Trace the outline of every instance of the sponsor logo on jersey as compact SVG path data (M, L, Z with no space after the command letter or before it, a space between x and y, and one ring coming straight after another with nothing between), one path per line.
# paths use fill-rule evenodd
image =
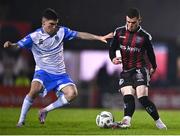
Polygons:
M125 45L120 44L120 48L123 50L125 50L131 52L140 52L141 50L141 48L133 47L127 46L123 46Z

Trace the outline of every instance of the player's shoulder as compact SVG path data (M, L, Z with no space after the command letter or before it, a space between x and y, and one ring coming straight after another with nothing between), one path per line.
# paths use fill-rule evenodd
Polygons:
M117 27L114 32L121 31L121 30L125 30L126 28L126 26L119 26L121 27Z
M65 26L58 26L59 30L61 29L66 30L67 29L71 29L69 27Z
M152 40L152 38L151 34L147 32L147 31L140 26L140 29L138 30L139 32L140 33L146 36L146 38L147 36L149 40Z
M44 32L42 28L39 28L37 29L33 32L29 34L31 37L32 38L34 38L38 36L38 37L42 35L43 35Z
M38 43L40 41L38 40L43 40L47 38L48 37L50 36L45 32L44 32L43 28L39 28L37 29L33 32L29 34L29 35L34 43Z
M70 28L69 28L65 26L58 26L58 33L67 33L65 32L70 31Z
M126 26L119 26L121 27L117 27L114 31L114 35L119 32L124 31L122 30L126 30Z

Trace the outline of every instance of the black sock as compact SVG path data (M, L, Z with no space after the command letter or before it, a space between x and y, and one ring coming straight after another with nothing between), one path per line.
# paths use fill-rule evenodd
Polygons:
M153 104L155 103L153 103L149 100L147 96L142 96L144 97L140 97L139 100L142 105L154 120L158 120L159 119L159 115L155 105Z
M135 110L135 100L133 95L126 95L123 97L124 103L124 116L128 116L132 117L133 114Z

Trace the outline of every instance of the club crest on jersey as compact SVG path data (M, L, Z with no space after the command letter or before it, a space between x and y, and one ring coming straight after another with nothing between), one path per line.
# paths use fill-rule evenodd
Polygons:
M43 39L39 39L39 44L43 44Z
M142 42L143 38L139 36L136 38L136 43L138 44Z

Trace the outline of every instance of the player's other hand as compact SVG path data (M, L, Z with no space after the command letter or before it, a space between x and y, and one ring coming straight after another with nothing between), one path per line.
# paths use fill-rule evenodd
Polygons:
M115 59L114 57L112 61L113 63L113 64L117 65L122 63L122 62L121 58L117 57L115 57Z
M113 32L110 33L104 36L101 36L100 39L102 42L107 43L107 39L109 39L113 38L114 34L113 36Z
M8 41L6 41L3 46L5 48L7 48L11 46L12 44L12 42Z
M151 78L152 76L155 72L155 69L151 68L150 68L149 72Z

